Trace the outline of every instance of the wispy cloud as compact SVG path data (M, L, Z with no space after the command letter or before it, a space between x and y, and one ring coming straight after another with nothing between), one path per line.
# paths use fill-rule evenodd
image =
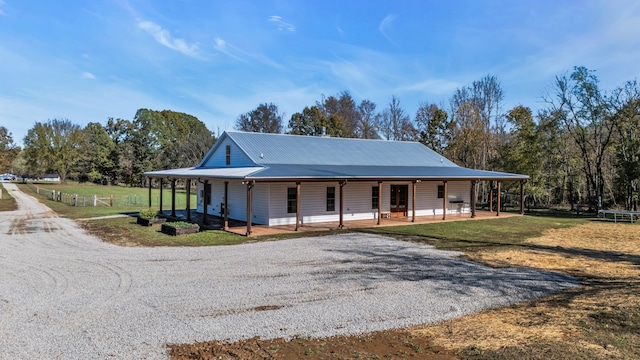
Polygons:
M2 0L0 0L0 15L8 15L3 11L2 7L6 5L6 3Z
M245 62L242 58L235 54L233 52L240 53L238 49L233 46L229 44L223 39L219 37L216 37L214 41L214 49L221 53L240 61Z
M295 32L296 28L294 25L283 21L282 17L273 15L269 17L268 21L275 25L280 31L284 31Z
M431 94L440 95L452 94L455 90L463 85L457 81L453 81L444 79L428 79L423 81L409 84L398 89L400 91L410 91L423 92Z
M396 17L396 15L390 14L385 17L382 21L379 26L379 30L382 35L388 40L391 41L391 40L388 34L389 29L392 25L392 24Z
M87 79L92 79L90 80L96 79L96 76L93 74L89 72L83 72L82 74L82 78Z
M201 55L197 44L188 44L185 40L177 38L173 38L168 30L164 29L160 26L150 21L142 21L138 20L138 27L152 35L157 42L171 49L179 52L185 55L196 58L200 58Z

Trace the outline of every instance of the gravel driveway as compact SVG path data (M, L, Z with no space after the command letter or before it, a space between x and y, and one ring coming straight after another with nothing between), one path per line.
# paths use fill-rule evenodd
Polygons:
M19 211L0 213L0 359L163 358L167 356L164 344L223 339L234 340L256 336L264 338L300 336L324 336L367 332L433 322L554 292L577 285L575 280L567 276L526 269L494 269L456 258L457 253L438 251L430 247L367 234L351 234L219 247L181 248L126 248L104 243L84 232L74 221L61 218L35 199L20 192L14 184L2 183L19 202Z

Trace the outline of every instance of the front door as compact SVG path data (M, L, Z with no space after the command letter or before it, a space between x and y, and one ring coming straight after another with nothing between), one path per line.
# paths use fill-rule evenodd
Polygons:
M407 216L408 189L408 185L391 185L390 196L390 208L391 216L398 217Z

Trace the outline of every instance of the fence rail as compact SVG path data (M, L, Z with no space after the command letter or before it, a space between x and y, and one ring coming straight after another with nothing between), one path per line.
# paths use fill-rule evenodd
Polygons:
M26 183L32 191L51 200L61 202L73 206L91 206L124 206L122 207L130 206L135 207L148 206L148 196L136 195L118 196L98 194L92 195L81 195L65 193L40 187L30 183ZM182 196L176 196L176 206L179 207L181 206L186 207L186 199ZM159 203L160 196L152 196L152 205L157 206ZM165 205L171 204L171 198L163 198ZM192 200L192 204L196 203Z

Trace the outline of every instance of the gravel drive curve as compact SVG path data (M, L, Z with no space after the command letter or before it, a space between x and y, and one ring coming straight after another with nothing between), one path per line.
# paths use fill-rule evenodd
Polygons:
M577 285L575 279L562 275L522 268L494 269L458 258L459 253L438 251L428 246L399 241L389 238L358 233L221 247L179 248L126 248L104 243L86 233L72 220L61 218L34 198L19 191L14 184L2 183L20 204L18 211L0 212L0 359L77 359L81 358L154 359L168 357L164 344L223 339L235 340L257 336L264 338L303 336L321 336L361 333L433 322L536 297Z

